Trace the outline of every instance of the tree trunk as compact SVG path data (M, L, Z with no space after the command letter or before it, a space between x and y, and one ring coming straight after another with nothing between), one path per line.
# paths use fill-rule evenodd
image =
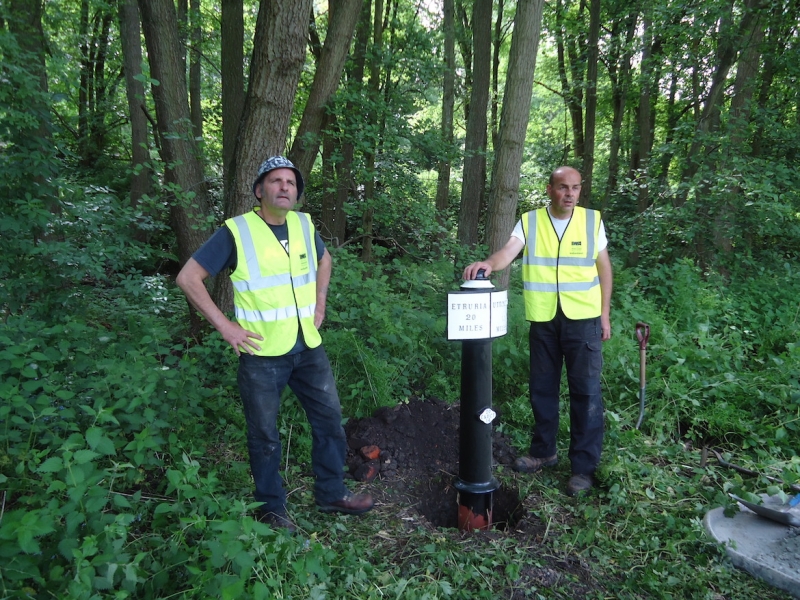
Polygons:
M159 82L153 89L158 127L162 138L161 151L165 169L164 177L167 189L178 193L170 201L170 218L177 240L179 261L182 266L207 238L211 231L206 219L210 211L202 165L191 129L185 71L182 66L175 7L172 0L138 0L149 57L151 76Z
M756 23L752 33L737 63L737 68L730 108L731 136L732 146L737 147L748 139L747 130L750 121L751 107L760 69L761 55L761 45L764 39L765 29L762 23Z
M88 0L83 0L80 7L79 26L79 34L81 39L80 52L80 81L78 93L78 116L77 145L80 164L85 167L92 167L103 153L107 134L105 120L108 112L106 100L105 62L108 53L110 28L113 18L110 7L103 5L98 6L94 15L90 14L90 6Z
M37 125L23 131L8 132L19 144L29 148L33 152L40 153L45 156L50 156L52 152L52 144L50 140L51 118L50 106L46 103L37 101L48 93L48 83L45 58L45 39L42 25L43 7L43 0L11 0L8 6L8 29L15 37L21 51L34 59L26 67L38 81L41 95L34 98L29 108L32 117ZM31 181L33 185L32 194L49 199L48 209L54 213L60 212L60 205L54 195L48 191L41 194L37 188L48 187L48 178L38 173Z
M643 45L640 80L639 101L636 113L636 121L635 132L633 136L630 169L630 177L638 181L637 212L644 212L649 205L649 159L653 143L654 121L654 104L658 97L658 84L660 76L660 64L663 41L663 32L653 33L653 21L646 11L643 17Z
M341 0L330 3L331 16L325 40L301 121L289 154L290 158L302 173L310 174L319 147L320 133L326 107L338 87L360 12L364 0Z
M446 158L440 160L438 167L438 178L435 205L440 224L444 223L445 213L449 206L449 192L451 172L451 156L453 149L453 128L455 97L455 47L454 0L444 0L443 12L444 44L444 61L442 111L441 128L442 141L445 148Z
M461 201L459 213L458 240L463 246L472 247L478 242L478 229L485 186L486 170L487 113L489 96L491 61L491 42L492 0L474 0L472 18L473 28L473 54L474 58L472 90L470 96L470 111L467 123Z
M374 221L374 210L370 205L374 201L375 185L375 162L379 143L376 139L374 145L365 152L365 169L367 178L364 184L364 203L365 207L362 217L362 229L364 238L361 257L363 262L371 262L373 258L372 251L372 237ZM383 51L383 0L375 0L374 4L373 25L373 48L370 66L370 76L368 88L368 94L374 106L380 94L380 57ZM377 115L372 114L367 118L374 123L377 119Z
M245 95L243 66L244 62L243 45L244 41L243 0L221 0L221 80L223 147L222 153L223 165L223 179L227 198L228 188L232 186L230 171L236 144L236 139L241 121Z
M473 49L471 32L472 28L469 19L464 0L455 0L456 21L456 40L461 53L464 72L464 88L468 91L472 89L473 83L473 76L472 72L473 62ZM470 113L469 98L469 94L466 94L464 101L464 120L468 122Z
M152 175L148 145L148 125L144 103L144 85L140 79L142 58L141 38L139 12L136 0L120 0L119 4L120 38L122 47L131 133L131 165L133 172L130 193L131 206L136 207L142 196L152 194Z
M498 0L497 13L494 25L493 42L492 71L490 107L491 118L489 127L491 132L492 140L492 148L496 147L499 128L499 76L501 57L501 51L505 36L503 27L504 5L504 0Z
M257 20L248 89L243 110L243 116L237 136L237 143L231 170L232 185L225 189L225 217L246 213L255 203L252 186L259 164L268 157L285 152L287 135L300 73L304 63L307 28L307 15L311 8L311 0L263 0L260 5Z
M354 146L349 140L340 144L341 159L331 166L336 175L335 179L336 185L334 193L326 193L323 197L323 220L321 228L330 232L330 238L336 246L343 244L347 235L347 221L344 209L350 194L354 190L352 169L354 157ZM365 0L362 6L357 26L351 66L346 74L349 84L359 89L362 87L366 63L367 50L370 40L372 0ZM330 123L326 128L325 136L338 136L339 127L336 117L332 114ZM352 114L357 108L350 100L346 105L345 114ZM335 142L331 141L331 148ZM331 156L335 153L331 150Z
M608 177L602 205L602 210L606 208L611 193L616 189L619 172L619 156L621 141L621 135L627 97L630 84L632 45L639 16L635 13L628 13L625 24L626 36L623 48L619 46L619 29L623 24L617 20L612 27L611 39L613 44L611 54L609 58L609 74L612 84L611 102L612 106L612 121L609 148Z
M490 254L505 246L514 225L518 201L519 177L530 112L531 98L542 16L543 0L519 0L517 4L507 72L501 120L489 199L487 238ZM500 275L498 282L499 287L508 287L509 270L505 269Z
M704 161L704 135L709 129L711 123L721 104L728 74L736 59L740 50L756 25L762 0L747 0L745 10L737 27L733 25L720 31L720 38L721 42L717 65L714 71L710 88L697 123L695 135L688 153L689 160L682 175L682 179L687 180L693 178ZM685 196L679 196L675 201L677 206L681 206L685 201Z
M337 177L335 156L337 139L334 133L338 128L335 113L324 114L322 128L322 151L321 196L322 200L321 205L320 222L318 226L318 230L322 238L329 241L334 247L339 246L343 240L336 237L334 231L336 216Z
M90 76L91 74L89 52L90 39L89 30L89 0L81 0L80 9L79 25L80 47L80 71L78 95L78 140L79 154L84 155L83 146L88 137L88 125L89 113L88 109L89 99Z
M193 126L195 138L201 139L203 135L203 122L201 88L202 25L201 21L200 0L191 0L190 7L190 23L191 31L190 35L191 45L189 75L190 105L190 115Z
M556 6L556 24L555 33L557 48L558 71L562 89L562 93L570 118L572 130L572 144L573 156L581 164L583 160L585 147L583 117L583 91L585 71L585 58L578 52L579 41L580 34L578 30L583 10L583 2L575 26L576 31L570 31L564 18L565 10L561 0L558 0Z
M600 29L600 18L601 0L590 0L590 20L587 53L586 94L584 149L584 156L582 168L583 182L580 198L580 205L586 207L591 206L595 143L596 112L597 104L597 81L598 45Z
M668 179L670 164L674 155L673 144L677 127L680 119L680 112L676 103L678 91L678 83L679 73L677 69L672 69L670 84L670 89L667 106L667 119L665 139L663 143L666 148L661 158L660 170L658 174L660 185L665 185Z

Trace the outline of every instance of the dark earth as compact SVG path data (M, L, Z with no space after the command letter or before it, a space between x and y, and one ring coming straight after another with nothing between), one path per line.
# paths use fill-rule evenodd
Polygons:
M456 532L458 496L453 484L459 473L459 405L447 403L437 399L413 399L393 407L379 408L371 417L350 420L345 426L349 446L347 462L351 476L360 481L373 481L368 487L378 506L391 507L398 513L411 514L414 521L430 528L438 528L466 538L478 546L498 536L512 536L521 547L530 548L536 560L529 565L520 565L520 576L511 589L506 590L498 596L514 600L538 596L534 591L555 593L552 597L582 597L602 595L605 587L593 579L591 571L580 557L552 555L545 546L549 525L536 516L535 506L540 502L534 497L521 498L518 490L504 484L493 495L492 531L486 532ZM511 465L518 454L502 434L495 430L493 436L493 464Z

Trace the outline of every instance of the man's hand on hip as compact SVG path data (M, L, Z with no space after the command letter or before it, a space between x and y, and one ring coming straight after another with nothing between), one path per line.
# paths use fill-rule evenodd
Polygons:
M220 330L222 337L231 345L238 356L241 356L241 349L244 349L248 354L253 355L255 350L261 350L260 346L252 340L258 340L263 341L263 337L260 334L243 329L238 323L228 321L229 325Z

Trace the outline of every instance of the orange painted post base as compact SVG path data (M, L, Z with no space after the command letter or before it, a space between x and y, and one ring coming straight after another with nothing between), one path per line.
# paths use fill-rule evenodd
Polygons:
M467 506L460 505L458 512L458 524L459 530L468 532L473 531L486 531L491 529L492 522L491 515L491 511L487 511L487 515L476 514Z

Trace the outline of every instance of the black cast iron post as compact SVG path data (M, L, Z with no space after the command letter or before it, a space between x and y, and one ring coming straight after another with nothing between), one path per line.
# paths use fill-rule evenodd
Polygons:
M452 294L448 299L450 305L448 315L450 320L450 309L460 308L458 327L448 325L448 339L462 339L460 428L459 445L459 476L453 485L459 491L458 526L461 531L486 530L491 529L493 492L499 488L499 484L492 474L492 423L497 414L492 408L492 338L505 333L507 296L505 291L496 292L494 287L481 270L476 280L463 282L460 294ZM500 305L500 318L495 316L495 305Z

